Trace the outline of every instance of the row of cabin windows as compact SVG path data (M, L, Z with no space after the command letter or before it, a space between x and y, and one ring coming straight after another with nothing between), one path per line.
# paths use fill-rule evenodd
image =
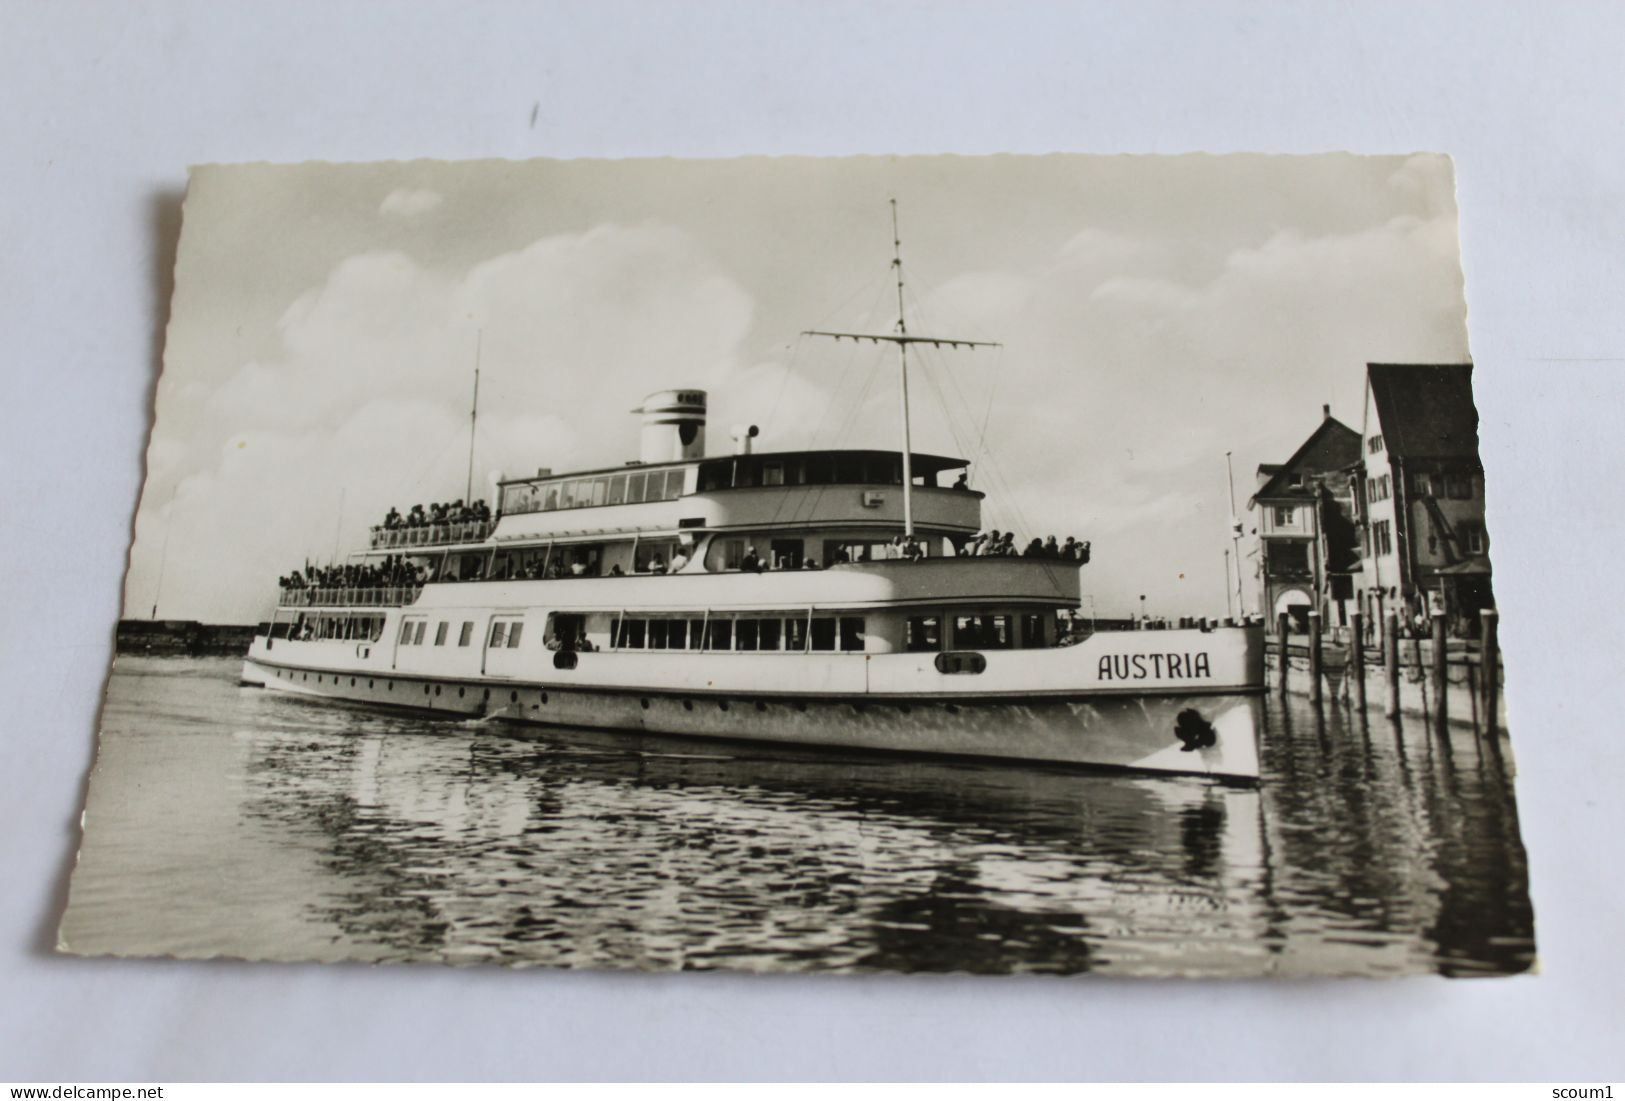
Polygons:
M862 652L865 644L865 621L863 617L808 617L804 614L762 617L716 618L622 616L615 634L615 648L635 650L766 652Z
M700 466L698 486L700 492L740 488L816 485L902 485L900 456L848 456L776 458L743 456L707 461ZM915 473L915 485L930 486L935 484L935 477Z
M402 621L398 642L403 646L423 646L429 621L420 619L406 619ZM473 621L462 621L459 631L457 645L465 648L471 644L475 625ZM437 622L433 642L434 647L447 645L451 623L445 621ZM501 622L493 623L493 647L502 646L498 629L503 626ZM515 625L513 638L517 639L519 625ZM508 645L518 645L516 640Z
M278 631L272 636L301 640L321 640L325 639L375 641L381 637L385 623L385 617L378 615L310 614L298 616L294 621L278 625Z
M1022 648L1037 648L1046 645L1045 616L1040 613L1023 613L1018 615L1000 614L967 614L951 616L953 648L983 650L1015 648L1018 632ZM943 633L944 618L935 615L910 617L905 628L905 650L912 652L935 652L943 650L948 643Z
M578 508L674 500L683 494L686 468L644 470L549 482L508 485L503 488L502 509L503 513L530 513Z

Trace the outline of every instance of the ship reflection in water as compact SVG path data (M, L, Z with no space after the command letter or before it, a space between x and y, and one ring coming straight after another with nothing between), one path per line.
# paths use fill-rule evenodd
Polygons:
M1392 725L1270 700L1262 787L925 760L851 757L601 733L432 720L321 706L237 686L235 661L120 658L112 682L84 852L62 934L74 951L293 959L427 960L588 967L1074 972L1156 975L1499 973L1526 970L1533 957L1532 921L1506 750L1463 729L1443 738L1418 724Z

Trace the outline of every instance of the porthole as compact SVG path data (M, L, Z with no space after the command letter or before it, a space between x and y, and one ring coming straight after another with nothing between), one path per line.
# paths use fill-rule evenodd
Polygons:
M368 683L369 691L375 687L375 682L373 678L369 678Z
M798 700L795 705L798 712L805 713L808 709L807 702Z
M482 693L482 700L489 701L491 696L491 692L489 688L485 688Z
M959 714L959 707L951 703L945 704L945 710L950 714Z
M464 698L465 694L465 688L459 685L458 695L459 699Z
M729 702L725 699L718 699L718 709L725 712L729 710Z
M906 715L912 713L912 708L910 704L906 703L903 703L898 706L901 713Z
M431 690L431 686L425 683L424 687L424 691L426 695L430 694Z
M357 682L356 677L350 677L350 686L355 687Z
M767 710L767 706L765 702L760 700L756 702L755 707L758 712L764 712Z
M393 680L388 680L386 686L388 691L393 691L394 687L394 683Z
M540 700L541 704L547 704L549 699L547 691L540 692Z
M512 691L510 694L510 703L517 703L519 698L517 691Z
M640 699L640 704L642 709L646 710L650 709L651 705L650 698L644 697Z
M693 701L686 699L682 701L685 711L693 711Z
M301 673L301 681L308 681L308 673Z
M438 697L442 694L442 686L438 685L434 685L434 695Z

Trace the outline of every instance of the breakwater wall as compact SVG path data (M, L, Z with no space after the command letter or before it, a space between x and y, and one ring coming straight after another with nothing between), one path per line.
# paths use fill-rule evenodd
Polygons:
M206 624L188 620L120 620L117 626L115 646L115 653L173 656L240 656L246 652L254 636L264 626Z

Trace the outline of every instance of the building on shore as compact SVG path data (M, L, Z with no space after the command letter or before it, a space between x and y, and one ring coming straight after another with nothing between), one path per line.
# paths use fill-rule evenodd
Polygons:
M1391 611L1408 630L1423 630L1433 609L1445 611L1452 634L1465 637L1477 633L1480 610L1494 606L1485 518L1483 469L1478 454L1478 420L1471 389L1472 364L1432 365L1368 364L1359 477L1363 553L1359 605L1375 629Z
M1331 416L1330 406L1323 406L1323 421L1285 463L1260 465L1257 489L1248 506L1257 513L1258 571L1261 610L1270 633L1277 632L1280 614L1287 614L1293 630L1306 631L1308 612L1318 608L1328 624L1346 625L1354 603L1360 567L1360 535L1357 522L1361 434Z

